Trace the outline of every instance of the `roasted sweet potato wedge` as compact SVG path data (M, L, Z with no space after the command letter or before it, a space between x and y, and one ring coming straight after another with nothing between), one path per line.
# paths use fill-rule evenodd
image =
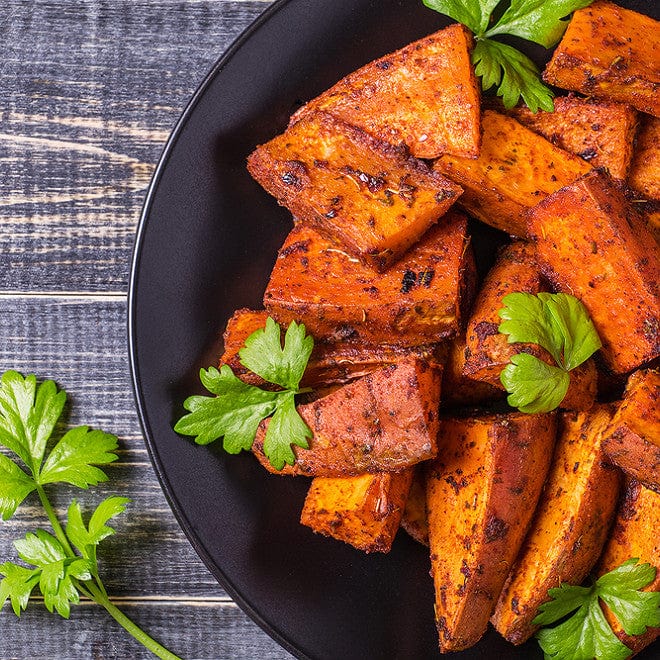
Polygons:
M660 23L650 17L601 0L575 12L543 75L545 81L562 88L577 91L589 96L601 97L628 104L645 113L660 116L660 42L658 38Z
M441 652L461 650L473 645L484 633L502 587L526 533L546 476L555 439L556 419L554 414L538 415L512 414L441 419L438 457L428 465L426 489L432 576L436 593L435 610Z
M434 362L444 363L446 353L442 345L430 344L426 346L410 347L381 344L367 344L363 342L342 341L333 343L316 341L300 386L316 388L345 384L385 366L400 361L406 357L412 356ZM264 310L239 309L229 319L224 336L224 351L219 364L228 364L236 375L243 381L262 386L264 382L260 377L246 369L240 362L238 353L251 333L265 325L269 313Z
M638 482L632 480L628 483L621 502L613 530L596 570L598 576L615 569L630 558L638 558L641 563L649 563L657 568L656 579L643 590L650 591L660 591L660 494L647 489ZM631 636L626 635L617 619L604 604L605 615L615 633L634 653L638 653L660 636L660 628L648 628L645 634Z
M366 552L389 552L399 527L412 479L413 467L398 473L365 474L348 477L317 477L313 479L305 501L300 522L317 532L344 542Z
M452 212L433 228L395 265L382 274L354 259L309 226L301 223L292 230L280 251L264 296L264 305L274 319L288 324L293 320L304 323L309 332L319 340L342 341L349 340L375 344L424 345L457 333L460 325L461 309L469 299L475 273L465 217Z
M482 116L483 135L481 152L477 159L473 159L444 155L434 161L434 168L462 186L464 191L459 204L473 215L484 222L515 236L526 237L527 230L524 212L546 196L573 182L591 169L590 165L581 159L558 148L511 117L487 109Z
M401 526L413 539L422 544L428 546L429 544L428 520L426 509L426 494L424 464L419 464L413 469L413 476L410 488L401 520Z
M632 161L628 182L631 187L647 199L660 200L660 118L647 116L641 120L636 139L635 149Z
M515 353L527 352L550 364L554 364L554 360L548 352L536 344L509 343L506 335L499 333L498 328L501 321L498 312L503 306L502 300L508 293L521 292L535 294L544 290L533 244L521 242L514 242L501 251L494 266L489 272L479 292L468 323L466 337L465 362L463 366L464 375L502 389L500 374ZM587 410L594 404L597 390L597 371L592 359L572 371L569 389L561 405L562 409Z
M637 216L632 214L623 195L608 176L601 172L593 172L542 201L529 212L529 232L536 239L537 255L545 274L559 290L577 296L587 308L603 343L602 355L615 373L627 373L660 355L660 258L657 245Z
M466 360L466 345L465 336L461 334L449 343L449 353L443 369L441 408L447 408L465 406L476 406L491 403L504 398L506 392L500 387L496 387L486 382L470 378L464 375L464 368Z
M633 156L633 143L637 126L637 112L627 105L571 96L554 98L554 112L539 111L534 113L524 106L520 106L506 112L525 126L544 137L563 150L575 154L596 168L606 168L612 177L626 179Z
M312 111L324 110L386 142L406 145L415 157L428 159L447 153L469 157L477 157L480 145L480 95L470 58L472 35L463 25L454 24L366 65L350 74L302 108L292 118L293 123Z
M611 419L609 409L598 407L587 413L562 413L560 434L549 475L531 527L499 598L492 622L496 629L511 643L520 644L527 640L537 629L532 623L539 606L548 599L547 590L564 582L579 584L597 561L606 539L616 508L619 490L620 472L607 462L602 447L602 435Z
M314 402L298 406L298 411L313 432L308 449L293 447L296 458L294 465L285 465L281 471L275 470L263 453L263 442L269 418L260 424L253 446L253 451L262 464L270 471L279 474L315 476L347 476L365 473L399 471L435 456L437 448L438 410L440 395L441 368L421 360L410 358L369 374Z
M660 492L660 373L656 370L641 370L632 374L628 381L623 400L614 414L603 444L604 449L611 461L632 477L640 481L647 487Z
M433 224L445 213L461 192L460 188L426 166L423 162L405 155L403 150L372 137L363 131L323 112L315 112L306 116L269 142L258 147L248 158L248 170L259 183L299 219L314 226L338 242L346 251L379 269L384 269L403 254Z

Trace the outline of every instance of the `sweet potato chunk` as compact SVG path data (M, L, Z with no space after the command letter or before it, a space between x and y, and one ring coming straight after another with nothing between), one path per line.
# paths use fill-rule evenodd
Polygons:
M552 365L556 363L547 351L536 344L509 343L506 335L499 333L498 328L501 321L498 312L503 306L502 298L512 292L538 293L544 291L533 245L521 242L514 242L503 250L484 281L468 322L466 337L466 359L462 370L466 376L502 389L500 374L515 353L526 352ZM597 388L597 371L592 359L572 370L569 388L560 406L566 409L587 410L594 404Z
M413 476L412 481L401 520L401 526L413 539L422 544L428 546L429 542L428 519L426 509L426 494L424 464L418 464L413 470Z
M430 361L443 363L445 357L443 347L438 345L430 345L413 347L346 341L332 343L316 341L300 386L317 388L345 384L385 366L400 361L406 357L411 356ZM220 364L228 364L242 381L261 386L265 383L260 377L246 369L240 362L238 353L248 336L257 329L265 327L268 312L261 310L240 309L229 319L224 336L224 352L220 359Z
M402 49L368 64L347 76L301 109L291 118L294 122L311 111L325 110L349 123L359 127L385 142L407 145L413 155L420 158L434 158L446 152L467 157L475 157L479 154L480 136L480 95L470 58L472 35L463 25L455 24L408 45Z
M633 141L637 124L637 113L628 105L569 96L554 98L554 112L539 111L534 113L524 106L520 106L506 112L528 128L541 135L558 147L580 157L596 168L605 167L614 178L623 179L627 176L633 154Z
M621 192L604 173L593 172L544 200L529 212L529 231L536 240L537 254L545 273L558 289L580 298L588 310L603 343L603 355L611 369L617 373L625 373L660 355L660 259L657 245L644 226L631 213Z
M504 390L500 387L496 387L486 382L472 379L464 375L466 344L465 336L461 335L450 342L449 353L443 369L442 390L443 394L440 406L446 407L465 406L475 406L490 403L504 398Z
M435 161L434 168L462 186L464 190L459 202L467 211L484 222L515 236L524 237L528 234L524 212L546 196L573 182L592 168L581 159L558 148L514 119L487 109L482 116L483 135L480 156L476 159L472 159L443 155Z
M274 319L288 324L293 320L304 323L309 332L319 340L343 341L348 340L376 344L424 345L456 333L460 325L461 307L470 296L465 293L474 277L474 267L465 217L452 213L434 227L394 266L382 274L352 258L309 226L301 223L292 230L280 251L264 296L264 305Z
M643 483L647 487L660 492L660 372L653 370L643 370L633 373L629 379L623 399L613 417L604 441L603 446L609 458L626 473Z
M377 140L363 131L322 112L307 115L281 135L258 147L248 158L248 170L259 183L299 219L314 226L341 244L345 250L379 269L383 269L397 259L433 224L445 213L461 192L460 188L429 168L422 162L405 155L401 149Z
M601 444L603 433L609 423L610 413L606 408L598 408L588 413L563 413L560 435L542 497L523 546L500 596L492 621L496 629L511 643L520 644L527 640L537 629L532 623L541 604L548 600L548 589L559 586L563 582L579 585L597 561L607 536L618 498L620 473L606 462Z
M260 424L253 446L253 451L262 464L270 471L279 474L314 476L347 476L365 473L399 471L435 456L437 448L438 410L440 394L441 368L420 360L410 358L374 372L314 402L298 406L298 411L313 432L308 449L293 447L296 458L294 465L285 465L281 471L275 470L263 453L263 442L269 418Z
M365 474L349 477L317 477L313 480L307 495L301 517L301 523L317 532L344 542L366 552L389 552L400 523L412 479L413 467L398 473Z
M643 590L648 591L660 591L660 502L660 494L647 489L633 479L628 484L618 512L614 528L596 570L598 576L615 569L630 558L638 558L640 563L648 563L656 567L657 572L655 580ZM603 602L605 615L615 633L634 653L638 653L660 636L660 628L648 628L645 634L633 636L626 635L617 619Z
M438 441L439 449L438 457L428 465L426 490L432 574L435 588L435 611L441 652L462 650L476 643L485 631L504 581L523 541L546 476L555 439L556 419L554 414L538 415L512 414L442 419Z
M660 117L660 23L652 18L605 1L597 1L588 7L575 12L543 75L545 81L562 88L629 104L639 110Z
M628 181L631 187L648 199L660 200L660 118L648 116L642 119L637 133L635 149Z

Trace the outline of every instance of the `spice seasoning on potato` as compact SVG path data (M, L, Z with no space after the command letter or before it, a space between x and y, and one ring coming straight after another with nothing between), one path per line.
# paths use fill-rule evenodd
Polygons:
M396 264L382 274L353 258L312 228L302 223L294 227L280 250L264 296L264 305L271 315L280 322L301 321L316 339L338 342L347 340L378 344L411 346L428 344L458 333L463 308L470 303L475 274L473 257L467 232L467 220L463 215L452 212L434 227Z
M635 148L628 180L629 185L638 193L647 199L660 201L660 118L650 116L646 116L641 119L636 138Z
M620 472L608 464L602 448L602 437L610 419L610 410L605 407L598 407L589 412L563 413L560 418L560 433L549 474L530 529L499 598L492 620L494 626L509 642L521 644L531 637L537 629L532 623L541 604L549 599L548 590L563 583L580 584L597 560L607 537L617 504L620 480Z
M465 649L478 641L485 631L505 579L522 543L545 480L555 439L556 419L554 414L529 415L521 413L441 419L438 457L427 465L427 505L432 574L436 593L435 609L441 653Z
M544 273L559 290L578 297L587 309L603 343L602 353L609 367L616 373L627 373L660 355L660 254L656 243L636 215L630 212L623 194L605 173L593 172L545 199L528 212L529 230L536 242L537 254Z
M270 471L282 475L324 476L347 476L368 472L399 471L435 456L437 449L438 410L440 395L441 367L418 359L409 358L367 375L314 402L298 406L297 411L313 432L308 449L294 447L295 465L285 465L282 470L275 470L264 454L263 447L266 429L271 419L261 421L252 449L263 466Z
M312 225L340 244L345 251L380 270L384 269L398 259L432 225L448 210L461 193L461 188L430 169L426 164L407 155L405 149L377 140L363 131L324 112L316 112L307 115L287 129L285 133L258 147L248 158L248 169L255 179L299 220Z
M482 114L483 135L481 152L478 158L472 159L443 155L434 162L434 168L465 189L458 203L471 214L483 222L518 237L527 237L525 211L545 197L577 179L591 170L591 166L580 158L559 148L510 117L487 109Z

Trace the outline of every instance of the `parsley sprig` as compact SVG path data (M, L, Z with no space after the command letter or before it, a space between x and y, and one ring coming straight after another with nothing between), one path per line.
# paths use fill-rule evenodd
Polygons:
M200 370L200 379L205 388L216 396L212 397L194 395L185 400L184 406L189 412L176 423L174 430L184 435L195 436L197 444L206 444L223 437L223 447L228 452L234 454L251 449L260 421L272 415L264 440L264 452L277 471L296 460L291 444L308 449L308 440L313 434L295 408L295 395L310 390L298 388L313 348L313 338L306 334L305 326L294 321L288 326L282 346L280 326L269 316L265 328L258 329L247 338L244 346L239 352L239 358L243 366L280 389L267 390L245 383L236 377L229 365L223 365L219 370L214 367Z
M640 591L655 580L656 569L649 564L638 564L638 558L631 558L615 569L603 575L589 587L575 586L564 584L547 592L553 599L540 606L538 616L533 620L534 625L549 626L571 614L571 616L557 626L540 630L536 635L547 658L582 660L625 660L632 652L613 632L601 608L600 601L606 603L628 636L645 634L647 627L660 627L660 591Z
M116 531L106 523L124 511L129 499L115 496L108 497L97 506L85 524L80 503L73 500L68 508L66 525L62 526L44 488L56 484L68 484L84 489L107 480L107 475L98 466L116 461L117 438L113 435L81 426L68 430L57 440L57 426L66 402L66 394L49 379L38 385L35 375L25 377L14 371L6 371L0 379L0 446L9 451L0 455L0 514L3 520L10 519L25 499L36 491L54 533L39 528L14 542L19 557L26 565L9 562L0 564L0 609L8 599L17 617L27 608L30 596L37 586L43 595L46 608L68 619L72 603L77 605L82 595L97 602L136 639L160 658L178 660L176 656L150 637L111 603L100 576L97 552L98 544Z
M512 0L500 18L490 27L491 15L502 0L422 0L427 7L446 15L463 24L474 33L476 42L472 57L476 75L481 77L483 90L496 86L506 108L514 107L521 98L534 113L540 108L547 111L553 111L553 92L541 82L539 69L532 60L515 48L491 38L500 35L512 35L550 48L560 41L568 22L561 20L575 10L588 6L593 0Z
M570 382L569 372L584 362L603 345L585 307L576 297L562 293L555 294L545 293L533 294L517 292L506 295L502 300L504 306L498 312L503 321L499 326L499 332L508 335L508 343L535 343L546 349L555 360L556 366L547 364L535 356L524 353L513 355L508 365L501 371L500 380L509 393L508 404L524 412L531 413L549 412L560 404L567 392Z

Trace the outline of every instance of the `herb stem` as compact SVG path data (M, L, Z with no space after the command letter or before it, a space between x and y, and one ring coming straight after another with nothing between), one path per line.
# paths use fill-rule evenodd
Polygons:
M50 522L56 537L61 544L67 554L72 557L76 556L66 535L45 492L41 485L37 485L37 491L41 502Z
M85 584L90 593L91 598L100 605L132 636L155 655L163 660L182 660L171 652L151 637L140 628L110 601L108 597L91 582L86 582Z

